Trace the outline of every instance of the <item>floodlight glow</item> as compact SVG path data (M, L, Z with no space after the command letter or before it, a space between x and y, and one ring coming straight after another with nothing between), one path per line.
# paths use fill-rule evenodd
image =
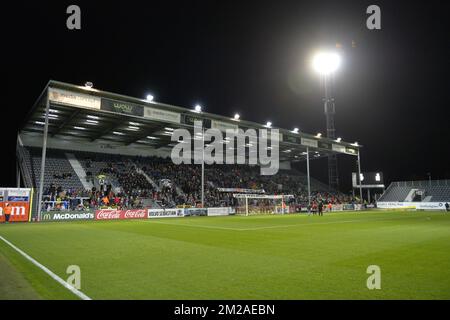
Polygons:
M341 142L342 141L342 137L341 139L340 137L336 139L336 142Z
M88 81L88 82L85 83L85 87L90 88L90 89L93 88L93 83Z
M267 129L268 128L271 128L272 124L272 122L268 121L266 124Z
M317 133L316 137L319 138L323 137L322 136L322 134L321 133Z
M326 52L328 53L322 52L324 53L319 53L314 56L313 61L313 67L315 71L323 75L328 75L334 72L339 68L341 61L341 59L339 55L335 53L331 52Z
M359 146L358 142L356 142L351 145L355 146Z
M146 96L146 100L150 102L153 101L154 97L153 95L149 94Z
M239 120L240 118L240 116L237 112L234 116L234 120Z
M299 133L299 128L294 128L292 132L295 133Z
M196 113L197 112L201 112L202 111L202 107L201 106L197 104L194 109Z

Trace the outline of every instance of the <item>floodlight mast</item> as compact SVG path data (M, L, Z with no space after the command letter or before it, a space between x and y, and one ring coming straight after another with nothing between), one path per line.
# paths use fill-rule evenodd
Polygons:
M328 139L336 140L335 123L334 119L335 115L335 105L331 90L331 82L334 72L339 68L340 62L340 57L335 53L319 53L314 57L313 64L313 68L321 75L324 86L324 91L325 95L324 100L324 112L326 117L327 135ZM337 158L335 154L328 155L328 167L329 187L332 189L337 189L339 185L337 163Z

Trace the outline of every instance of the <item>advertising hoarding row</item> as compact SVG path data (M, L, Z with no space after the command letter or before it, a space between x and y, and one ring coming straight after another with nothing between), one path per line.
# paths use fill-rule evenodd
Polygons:
M378 208L387 209L406 209L427 210L446 210L445 206L445 202L378 202L377 205Z
M230 208L174 208L166 209L162 208L160 209L142 209L126 210L104 209L95 211L92 219L99 220L112 220L135 219L143 219L166 218L172 218L192 216L207 216L212 209L216 209L216 216L220 210L229 214L233 210Z

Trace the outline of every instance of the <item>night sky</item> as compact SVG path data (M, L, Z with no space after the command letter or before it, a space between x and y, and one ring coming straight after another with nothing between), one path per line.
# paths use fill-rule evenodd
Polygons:
M209 1L32 1L28 3L2 4L1 32L2 36L2 65L4 72L1 137L4 161L1 186L15 186L15 144L18 127L49 79L78 84L91 80L98 89L139 97L152 93L157 101L187 107L200 103L205 111L231 116L238 111L243 119L264 123L269 120L276 126L286 128L298 127L308 133L326 132L322 100L323 93L318 76L310 68L310 57L321 48L334 48L342 55L343 63L335 78L336 118L337 137L363 144L362 157L363 171L383 171L387 180L426 179L429 171L433 178L450 178L449 48L449 1L322 1ZM66 7L71 4L80 5L82 14L82 30L72 32L66 28ZM366 7L375 3L381 7L382 30L367 30L366 25ZM347 188L354 165L353 159L339 158L341 179ZM325 162L322 171L326 174Z

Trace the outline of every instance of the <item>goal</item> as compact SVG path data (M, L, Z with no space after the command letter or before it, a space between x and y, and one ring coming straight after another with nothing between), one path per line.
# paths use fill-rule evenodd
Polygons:
M293 195L272 195L250 194L233 194L233 197L237 199L236 214L246 215L275 214L283 214L289 212L286 202L289 198L293 198Z

